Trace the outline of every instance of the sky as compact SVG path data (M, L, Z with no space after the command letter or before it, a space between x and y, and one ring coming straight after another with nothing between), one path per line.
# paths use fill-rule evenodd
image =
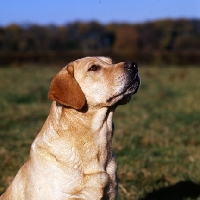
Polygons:
M40 25L56 24L61 25L74 22L75 21L97 21L104 24L115 22L118 23L140 23L162 19L167 18L177 19L178 18L195 18L200 19L200 0L0 0L0 25L3 26L13 23L22 24L42 24Z

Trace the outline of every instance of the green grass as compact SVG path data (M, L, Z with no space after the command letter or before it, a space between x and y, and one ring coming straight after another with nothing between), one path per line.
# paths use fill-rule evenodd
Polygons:
M171 68L150 68L143 66L140 70L142 81L141 87L137 94L134 96L129 104L119 107L116 112L114 117L115 129L113 144L114 151L117 157L118 166L119 186L119 199L141 199L148 193L156 189L174 184L180 181L190 180L196 183L200 183L200 99L200 68L189 67L181 68L169 67ZM4 191L23 163L27 160L31 143L41 128L48 114L51 102L47 98L47 94L50 82L55 75L63 66L58 67L30 66L27 65L21 68L0 68L0 164L0 194Z

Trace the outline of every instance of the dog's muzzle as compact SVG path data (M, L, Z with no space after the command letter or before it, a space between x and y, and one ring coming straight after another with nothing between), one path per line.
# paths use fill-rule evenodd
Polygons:
M137 91L139 87L140 83L140 78L138 72L138 66L136 62L128 61L129 62L125 62L124 67L128 75L127 86L127 87L126 91L129 87L135 90L134 93L131 94L135 94Z
M106 101L108 102L112 102L114 98L115 99L119 97L121 97L117 103L117 105L120 105L128 103L130 100L132 95L136 93L138 91L140 84L140 78L138 72L138 66L136 62L129 61L124 63L125 76L126 82L122 90L117 94L111 97Z
M137 93L138 90L140 85L140 78L138 72L138 67L137 63L132 61L127 61L129 62L125 62L124 67L128 75L128 78L127 85L124 91L124 97L120 100L119 104L125 104L129 102L131 98L132 95L136 93Z

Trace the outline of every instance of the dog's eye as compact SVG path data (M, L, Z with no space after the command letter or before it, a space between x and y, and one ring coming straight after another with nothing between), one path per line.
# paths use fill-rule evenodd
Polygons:
M98 65L93 65L87 70L90 71L96 71L100 70L101 67Z

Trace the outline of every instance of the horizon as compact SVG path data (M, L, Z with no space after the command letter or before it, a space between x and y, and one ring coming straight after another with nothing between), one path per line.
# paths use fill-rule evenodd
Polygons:
M7 27L12 25L16 25L22 27L34 26L35 25L47 27L50 26L64 26L76 23L83 23L88 24L94 22L102 25L119 24L125 24L134 25L143 24L152 23L160 21L176 21L180 20L193 21L200 21L200 18L159 18L161 19L149 20L142 22L129 22L123 21L125 22L119 22L115 21L106 23L101 23L100 21L96 20L85 21L83 20L76 20L68 22L61 24L51 23L47 24L33 23L13 23L2 25L0 23L0 27Z

